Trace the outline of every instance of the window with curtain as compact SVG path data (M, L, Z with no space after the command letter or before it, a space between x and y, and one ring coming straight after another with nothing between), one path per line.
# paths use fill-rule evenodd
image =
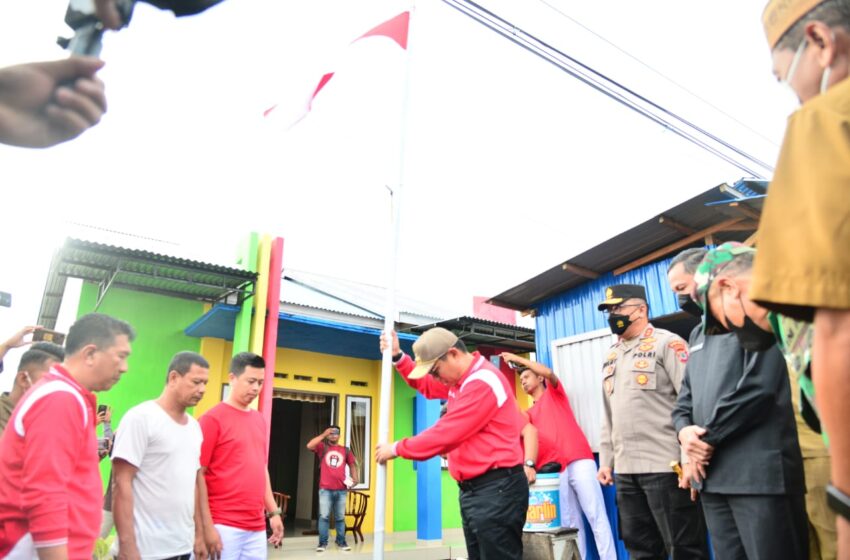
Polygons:
M372 449L371 436L371 397L364 397L348 396L346 400L346 441L355 458L355 466L360 482L355 489L368 489L370 478L370 450Z

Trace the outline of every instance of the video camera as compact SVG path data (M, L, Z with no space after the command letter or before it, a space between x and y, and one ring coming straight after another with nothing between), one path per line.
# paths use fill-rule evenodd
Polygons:
M102 37L105 29L95 13L95 0L70 0L66 14L65 21L75 33L70 39L61 37L56 41L63 48L69 50L71 54L91 56L98 56L102 48ZM197 14L221 2L223 0L142 0L163 10L171 10L178 17ZM134 6L138 0L114 0L117 9L122 19L122 27L126 27L131 19Z

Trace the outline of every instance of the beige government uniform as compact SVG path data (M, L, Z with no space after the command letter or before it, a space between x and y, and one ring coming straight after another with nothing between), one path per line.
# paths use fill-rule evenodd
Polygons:
M603 366L603 394L604 410L600 446L600 465L614 468L620 474L671 473L671 461L680 461L682 457L677 435L671 417L682 383L688 358L687 344L681 337L667 330L655 328L650 323L639 336L631 340L620 340L610 348Z

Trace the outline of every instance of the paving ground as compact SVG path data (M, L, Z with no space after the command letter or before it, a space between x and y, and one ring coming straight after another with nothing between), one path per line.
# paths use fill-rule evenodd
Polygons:
M443 560L464 558L466 554L462 530L445 530L442 542L432 543L417 542L415 532L394 533L386 535L383 557L387 560ZM332 559L363 560L373 558L372 534L365 535L366 541L356 544L349 533L348 542L352 547L352 551L346 552L339 551L332 543L326 552L320 553L316 552L317 538L313 536L300 536L286 538L281 549L269 548L269 560L298 559Z

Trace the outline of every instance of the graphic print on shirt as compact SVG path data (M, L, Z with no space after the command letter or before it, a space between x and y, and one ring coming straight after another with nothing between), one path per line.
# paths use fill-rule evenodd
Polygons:
M344 456L339 452L335 450L329 450L325 455L324 460L328 467L335 469L340 467L344 465Z

